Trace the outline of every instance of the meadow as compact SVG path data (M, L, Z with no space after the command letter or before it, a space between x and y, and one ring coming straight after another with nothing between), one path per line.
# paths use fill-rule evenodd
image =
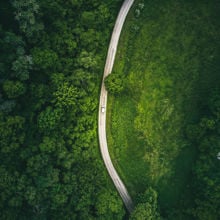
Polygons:
M193 219L192 208L195 204L194 186L195 188L194 168L199 156L198 143L191 137L193 133L192 125L199 123L202 117L208 114L207 103L214 88L219 87L220 82L219 69L219 50L220 46L219 37L219 24L220 17L218 12L219 4L214 1L177 1L173 0L163 1L137 1L130 13L125 24L120 41L113 73L121 76L123 87L123 91L117 94L110 94L108 100L107 123L107 131L108 143L113 161L118 171L125 183L135 202L139 203L139 196L149 187L153 187L158 193L158 204L161 215L169 219Z

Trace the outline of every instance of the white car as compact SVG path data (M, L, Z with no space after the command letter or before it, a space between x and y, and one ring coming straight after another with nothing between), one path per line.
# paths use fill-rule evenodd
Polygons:
M101 112L104 113L105 111L105 107L101 107Z
M217 160L218 158L220 161L220 152L218 152L217 156Z

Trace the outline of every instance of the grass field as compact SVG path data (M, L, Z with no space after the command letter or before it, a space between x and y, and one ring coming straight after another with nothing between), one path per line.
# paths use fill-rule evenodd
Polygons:
M189 125L197 121L203 110L203 102L210 89L216 84L220 82L219 71L219 51L220 45L219 40L219 15L215 2L206 0L200 1L178 1L174 0L162 1L137 1L130 13L123 29L113 72L125 75L123 92L115 96L109 95L108 101L107 130L108 143L113 161L119 173L127 186L132 197L136 202L138 194L144 192L148 186L152 186L158 191L160 212L169 219L191 219L183 210L191 207L193 191L191 185L192 167L196 159L197 150L195 145L188 140ZM139 2L144 3L144 9L140 7Z

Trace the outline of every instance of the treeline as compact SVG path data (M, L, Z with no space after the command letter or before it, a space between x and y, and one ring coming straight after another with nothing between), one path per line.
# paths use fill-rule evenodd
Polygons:
M206 95L208 96L207 101L203 102L203 115L197 124L189 125L187 130L188 138L198 146L198 158L194 167L193 166L194 180L193 182L195 206L192 211L195 219L210 219L215 220L219 219L220 213L220 172L219 167L220 161L218 157L220 150L220 86L218 86L213 88L211 93Z
M97 134L97 117L99 86L101 81L104 62L111 31L119 8L123 1L95 0L90 1L78 0L67 1L57 0L33 0L27 1L14 0L1 2L0 9L1 22L0 27L0 158L0 192L0 219L64 219L122 219L125 213L121 200L110 182L100 156Z

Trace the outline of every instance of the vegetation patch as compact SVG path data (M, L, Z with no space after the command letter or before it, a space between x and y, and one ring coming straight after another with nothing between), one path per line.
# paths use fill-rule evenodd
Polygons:
M122 2L121 0L88 0L27 0L11 0L9 1L0 1L0 138L0 220L7 220L62 220L123 219L125 211L122 201L114 187L102 160L99 148L97 129L97 116L100 87L109 41L114 23Z
M217 168L219 164L216 156L219 150L220 139L218 135L219 129L219 99L220 77L219 73L220 67L220 44L219 40L220 34L220 18L219 14L220 4L214 1L176 1L172 0L166 1L136 1L123 30L112 75L123 75L123 90L119 93L109 95L108 108L108 143L113 161L128 189L136 203L140 203L139 196L151 187L158 192L158 205L161 216L166 219L218 219L220 207L219 198L220 192L218 187L220 174ZM140 209L147 207L146 203Z

